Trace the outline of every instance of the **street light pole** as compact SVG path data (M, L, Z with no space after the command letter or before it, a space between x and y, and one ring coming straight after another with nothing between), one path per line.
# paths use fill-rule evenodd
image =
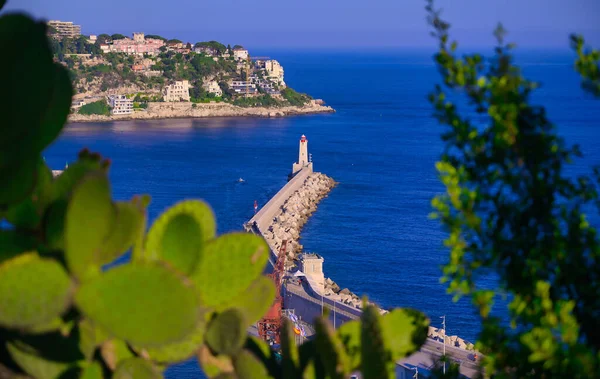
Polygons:
M336 305L336 301L335 300L333 301L334 309L333 307L334 313L334 331L336 328L336 307L335 309Z
M324 314L323 303L323 295L321 292L321 305L322 315Z
M444 320L442 321L443 331L443 349L444 361L443 372L445 375L446 371L446 345L445 341L446 335L446 316L444 315L440 317Z

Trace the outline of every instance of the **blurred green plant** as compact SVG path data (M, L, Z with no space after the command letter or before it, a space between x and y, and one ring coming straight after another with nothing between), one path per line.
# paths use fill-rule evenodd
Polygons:
M565 174L566 166L582 154L577 146L568 146L548 119L544 108L532 104L530 95L540 85L525 78L513 62L512 45L504 43L505 31L500 24L494 33L499 43L491 60L477 54L458 56L456 42L450 42L449 27L429 0L427 8L434 35L440 44L435 59L446 88L438 85L430 97L438 122L448 126L442 137L445 144L444 153L436 166L447 192L432 199L433 217L439 219L450 234L444 243L450 250L449 262L443 267L443 280L455 298L469 296L481 316L482 328L476 348L486 354L483 363L486 374L493 377L586 378L597 377L600 369L600 247L596 230L588 223L586 213L598 199L597 189L590 177ZM583 88L598 96L598 51L585 53L582 37L571 37L578 56L575 69L583 76ZM508 298L509 327L491 312L496 296ZM462 115L456 103L457 93L467 95L468 116ZM499 280L497 288L486 287L478 280L492 275Z
M392 378L395 361L417 350L427 337L428 320L418 311L396 309L383 316L373 306L366 307L361 321L349 322L336 331L323 318L318 320L315 339L296 347L289 322L284 326L280 360L264 341L248 336L248 328L263 316L274 301L275 287L270 279L262 276L270 251L263 238L248 233L230 233L218 237L212 208L200 200L180 201L157 218L146 234L148 196L135 196L129 201L113 201L108 177L109 161L85 150L56 178L41 158L42 151L58 136L66 121L73 93L66 68L53 62L44 24L20 14L5 14L0 17L0 51L12 51L6 59L0 60L0 106L2 139L0 143L0 371L1 377L70 378L160 378L167 365L197 356L207 376L223 378L342 378L354 371L362 371L365 378ZM131 261L109 267L105 266L131 250Z

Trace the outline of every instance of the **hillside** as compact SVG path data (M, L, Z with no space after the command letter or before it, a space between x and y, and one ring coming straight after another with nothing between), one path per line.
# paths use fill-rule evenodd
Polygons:
M56 60L69 68L76 93L75 100L83 99L87 102L102 99L109 95L124 95L135 100L134 109L147 108L148 102L164 102L167 87L178 81L186 81L189 86L189 100L194 103L225 102L242 107L278 107L301 106L310 103L311 97L297 92L287 86L283 79L283 67L275 60L253 60L246 49L238 45L231 47L215 41L199 42L194 45L177 40L166 40L160 36L135 33L132 39L119 34L72 38L51 36ZM178 101L189 101L183 97Z

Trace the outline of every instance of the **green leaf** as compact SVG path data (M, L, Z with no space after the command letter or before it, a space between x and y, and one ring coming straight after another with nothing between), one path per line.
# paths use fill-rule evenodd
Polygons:
M113 379L158 379L163 377L161 373L150 362L140 358L130 358L120 363L113 375Z
M226 355L233 356L242 348L246 339L246 329L243 314L238 310L233 308L225 311L217 315L208 325L205 338L206 342L211 349L217 353Z
M153 347L181 341L196 328L201 312L197 295L192 285L172 271L157 263L148 262L118 266L83 284L76 295L76 303L83 313L102 328L116 337L124 339L137 347Z
M41 22L37 23L27 16L20 14L3 15L0 21L0 51L13 51L9 59L3 59L0 63L0 72L7 73L3 77L3 90L11 96L4 95L0 104L0 112L3 116L3 121L0 125L0 130L2 137L0 144L0 170L16 162L20 162L26 157L37 156L41 151L35 140L43 135L41 123L52 95L55 82L56 67L52 60L52 53L48 44L45 24ZM22 48L23 41L27 41L27 49ZM28 96L33 92L37 96ZM22 100L29 97L28 101Z
M39 159L36 172L35 185L33 192L26 198L19 202L9 207L6 216L7 220L16 227L27 229L36 229L39 225L45 210L52 199L52 173L43 161Z
M68 115L70 111L73 90L68 70L63 65L54 65L51 87L51 95L46 99L47 104L42 115L40 132L32 142L35 146L36 150L41 152L51 143L56 139L62 130L67 120Z
M41 158L38 156L30 156L25 158L21 161L4 168L0 168L0 182L3 184L0 187L0 207L17 204L25 200L34 190L36 182L38 165ZM20 219L24 217L21 213L25 213L27 217L31 217L31 213L29 209L25 209L16 215L9 214L8 217Z
M423 344L427 336L429 322L425 316L420 312L410 309L395 309L381 317L381 326L385 340L390 352L391 360L394 362L407 356L418 350ZM338 337L342 342L351 361L351 370L356 370L360 368L361 356L361 325L359 321L351 321L343 324L337 330Z
M374 379L393 378L395 362L393 361L385 340L379 314L377 308L371 305L367 305L364 309L361 318L361 362L362 372L365 379Z
M133 353L130 350L125 342L121 340L115 339L110 339L102 343L100 351L103 359L106 364L110 369L114 371L119 364L121 362L130 358L134 357Z
M102 161L99 154L91 154L88 150L83 150L79 155L78 160L70 164L58 177L54 178L53 187L53 191L55 198L65 198L69 196L72 191L81 180L88 175L100 171L106 173L106 169L107 163Z
M149 231L145 248L145 258L153 260L161 259L169 263L184 274L190 274L202 258L204 245L215 237L216 227L213 213L211 209L206 203L195 200L187 200L177 204L166 211L156 220Z
M105 175L97 173L87 176L74 190L67 208L65 231L65 253L69 269L81 279L99 273L102 260L100 255L115 219L116 212L111 200L109 182Z
M264 276L260 276L243 292L229 302L226 306L234 307L238 309L243 313L246 325L253 325L265 315L273 303L275 296L275 286L273 282L270 278Z
M269 248L262 238L251 234L243 233L231 233L219 237L206 245L203 256L192 276L192 278L201 294L206 305L221 309L230 304L232 300L245 291L255 279L261 275L268 260Z
M64 250L65 232L64 233L66 215L67 211L68 203L66 199L61 198L52 203L48 208L44 217L43 226L45 234L45 240L47 247L53 250Z
M343 323L337 330L338 337L343 344L350 360L350 371L360 369L361 355L360 341L361 329L360 321L354 321Z
M102 265L109 263L123 254L138 240L139 235L143 233L145 214L145 208L135 199L130 202L119 202L115 203L116 213L116 217L108 236L105 244L101 246L98 256L98 263Z
M174 363L183 361L195 355L204 341L205 330L206 326L204 321L201 317L199 322L195 329L191 334L187 335L183 341L152 348L146 348L145 353L149 356L152 361L162 364Z
M395 309L381 317L381 325L386 343L389 347L392 359L394 362L407 356L417 351L424 343L427 337L429 325L429 321L422 312L411 309L406 308L402 309Z
M22 253L33 250L37 244L35 238L29 234L14 230L0 230L0 263L12 258Z
M80 379L103 379L103 377L102 368L98 362L92 362L90 365L84 368L81 374Z
M65 271L59 263L52 259L42 259L35 253L26 253L4 262L0 266L0 325L11 328L24 328L47 324L64 312L70 304L71 298L71 282Z
M328 376L332 378L345 378L350 371L350 360L345 351L342 343L337 337L333 328L323 316L316 319L315 326L315 333L316 331L315 342L317 351L323 363Z
M292 328L291 321L286 318L283 321L281 332L281 350L283 359L282 360L282 366L283 376L287 378L295 377L299 369L300 365L298 347L297 348Z
M69 364L66 363L47 360L40 356L30 347L21 343L7 343L6 347L12 358L26 373L37 379L56 379L69 368Z
M91 359L97 347L99 346L109 338L108 334L95 325L88 319L84 319L79 322L79 345L80 349L83 354L88 360Z
M198 360L200 363L204 373L210 378L214 378L218 375L225 373L230 373L234 370L231 358L227 356L223 355L214 355L206 345L202 345L198 354Z
M270 377L266 368L256 356L250 352L246 350L241 350L233 359L233 365L236 373L239 378L244 379L261 379L270 378Z

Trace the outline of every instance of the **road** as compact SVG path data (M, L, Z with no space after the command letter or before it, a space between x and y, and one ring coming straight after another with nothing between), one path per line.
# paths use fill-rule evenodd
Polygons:
M297 284L293 281L286 281L283 287L284 305L284 309L294 309L295 314L308 323L312 323L315 318L321 315L324 308L330 309L329 320L337 329L342 323L352 320L360 319L361 310L350 307L325 297L318 299L310 295L305 287ZM478 372L478 367L472 360L474 352L446 345L446 355L454 362L460 365L460 373L468 377L474 377ZM427 338L420 351L438 358L443 355L443 343ZM403 364L405 360L402 360L397 363ZM405 361L411 361L410 357Z
M284 299L284 309L294 309L295 314L305 322L311 324L315 318L321 315L325 307L330 310L328 318L335 328L347 321L359 319L361 314L361 310L332 300L325 296L320 297L313 295L313 291L307 288L306 283L299 285L293 280L286 280L282 287ZM475 377L479 372L478 366L471 360L474 352L446 345L446 354L450 360L460 365L460 373L469 378ZM428 338L419 351L435 361L443 355L443 343ZM396 363L406 366L418 365L419 359L416 354L413 355ZM271 251L268 264L265 269L265 273L271 273L276 259L275 253ZM246 230L255 234L262 235L260 230L256 225L246 224Z

